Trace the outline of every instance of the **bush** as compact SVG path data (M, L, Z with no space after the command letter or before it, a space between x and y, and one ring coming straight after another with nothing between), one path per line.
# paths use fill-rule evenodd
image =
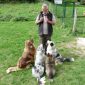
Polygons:
M3 15L5 16L0 16L0 21L10 21L13 17L14 16L8 15Z
M48 0L46 1L53 2L54 2L54 0Z
M21 21L19 22L28 21L34 21L34 17L33 19L30 15L29 17L23 16L18 16L6 15L1 15L0 17L0 21L16 21L14 22Z
M11 2L36 2L38 0L0 0L0 3L4 3Z
M85 0L81 0L81 4L85 5Z
M29 21L29 18L22 16L18 16L20 17L16 17L11 20L15 21Z

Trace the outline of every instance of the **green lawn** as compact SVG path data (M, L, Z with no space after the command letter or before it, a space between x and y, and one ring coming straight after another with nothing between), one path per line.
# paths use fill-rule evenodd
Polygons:
M37 85L37 83L36 79L32 77L31 70L32 69L29 69L12 73L10 74L6 74L6 69L11 66L15 66L18 60L22 53L24 48L24 44L25 40L29 39L32 37L33 37L36 48L37 48L39 42L38 29L37 25L35 25L35 19L37 15L41 8L41 3L35 4L21 3L23 4L0 4L0 41L0 85ZM72 49L66 47L67 44L70 44L70 42L75 41L75 38L78 37L82 36L85 37L85 34L77 33L76 37L75 35L74 37L71 32L73 22L72 19L67 18L65 21L65 28L61 28L61 19L57 19L56 25L54 27L54 33L52 37L52 39L56 44L56 46L61 54L64 56L68 56L73 57L75 58L75 62L69 63L64 63L66 64L56 66L56 75L54 79L54 81L51 85L84 85L85 81L85 61L84 54L82 58L81 55L75 54L75 50L74 48L70 48ZM78 26L79 31L81 31L82 27L85 28L85 19L79 19L77 28ZM17 17L24 17L28 19L28 21L14 21L14 17L15 19ZM50 9L52 10L53 5L50 4ZM46 85L50 85L48 80L47 81ZM10 18L6 16L11 16L11 18ZM80 7L79 10L81 10ZM3 19L4 17L4 21Z

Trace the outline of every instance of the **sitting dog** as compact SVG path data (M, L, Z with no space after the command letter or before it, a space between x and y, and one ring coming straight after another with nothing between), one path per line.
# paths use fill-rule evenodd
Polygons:
M46 55L45 57L45 51L42 44L41 43L38 47L36 52L35 65L32 69L32 74L36 79L37 77L38 83L40 85L44 85L45 83L45 79L43 75L44 73L45 67L44 67Z
M52 45L51 46L53 45L51 42L50 45L47 45L46 55L47 54L45 65L46 65L46 73L47 77L51 80L49 81L53 81L53 77L55 76L55 60L52 54L54 52L48 48L51 48L48 46ZM47 40L47 44L49 44L48 42Z
M49 79L51 80L49 81L53 81L53 77L55 76L55 60L53 56L48 53L46 59L45 68L46 66L46 74L48 78ZM47 46L47 48L48 48L48 47Z
M8 73L19 70L29 67L34 63L34 58L36 50L34 45L33 40L28 40L26 41L25 42L25 46L24 51L21 58L19 59L17 65L15 67L11 67L6 70L7 74Z
M66 62L70 62L74 61L74 58L63 58L58 52L53 41L49 41L48 39L47 44L47 54L48 54L52 55L55 59L55 63L57 64L58 62L61 63Z

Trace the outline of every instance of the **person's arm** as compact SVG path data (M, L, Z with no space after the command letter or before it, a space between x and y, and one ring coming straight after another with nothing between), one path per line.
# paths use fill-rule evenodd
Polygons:
M52 21L51 22L48 18L47 21L47 22L53 25L57 22L56 21L54 14L52 17Z
M39 19L39 15L38 15L35 22L37 24L41 23L43 21L43 17Z

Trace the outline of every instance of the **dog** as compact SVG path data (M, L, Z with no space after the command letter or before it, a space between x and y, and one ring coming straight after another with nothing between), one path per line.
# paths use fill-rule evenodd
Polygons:
M37 49L36 54L35 62L35 66L40 64L43 65L44 65L46 57L45 54L45 49L43 48L43 44L40 44Z
M50 45L48 45L49 44L47 40L47 45L46 56L47 55L45 64L46 66L46 74L49 80L50 78L50 82L51 80L52 82L55 75L55 71L56 73L55 68L55 60L52 54L53 52L53 51L49 49L52 45L53 47L53 43L50 43Z
M61 56L62 55L58 53L58 50L57 50L53 41L49 41L48 39L47 44L47 54L48 54L52 55L55 59L56 66L58 62L61 64L65 62L70 62L74 61L74 58L65 58Z
M29 68L33 63L34 65L34 58L36 51L33 40L27 40L26 39L25 44L24 53L23 51L22 55L18 61L17 65L13 67L9 67L6 71L6 73L10 73L14 71L23 70L21 69Z
M46 69L46 74L48 78L48 80L49 78L51 82L52 82L55 75L55 71L56 73L55 68L55 60L53 56L49 54L47 54L45 65Z
M32 69L32 74L36 79L37 77L38 84L40 85L44 85L45 84L45 80L44 73L45 67L44 67L46 56L45 55L45 51L42 44L40 44L37 49L36 54L35 61L35 65Z

